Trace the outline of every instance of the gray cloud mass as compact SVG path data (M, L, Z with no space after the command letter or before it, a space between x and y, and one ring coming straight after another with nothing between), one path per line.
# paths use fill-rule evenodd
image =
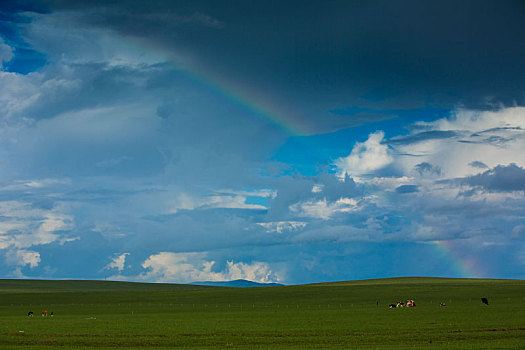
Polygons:
M474 277L523 277L525 210L524 128L525 76L523 36L525 17L523 1L497 1L365 1L257 2L231 1L4 1L0 3L0 227L0 276L43 278L104 278L179 282L196 277L277 279L288 284L409 274L465 277L445 260L438 248L444 240L483 271Z
M513 163L506 166L499 165L494 168L473 176L468 177L462 180L462 183L481 188L488 191L493 192L525 191L525 169Z
M503 105L524 105L524 69L522 62L525 52L521 42L524 34L523 23L525 12L521 1L488 1L481 3L474 1L442 1L438 4L425 1L405 1L400 4L388 1L371 1L364 3L338 1L329 3L313 1L307 6L299 2L239 3L221 4L211 1L183 2L152 1L146 4L140 1L128 1L124 3L67 1L46 1L49 11L67 11L77 23L90 28L109 28L119 34L147 44L149 48L174 54L181 63L219 81L226 77L242 89L254 94L269 92L275 103L288 106L296 113L301 114L306 133L317 133L355 124L354 118L330 117L329 111L347 106L381 109L421 107L428 104L448 108L460 105L471 108L492 108ZM375 114L370 120L385 118ZM306 96L315 96L315 104Z

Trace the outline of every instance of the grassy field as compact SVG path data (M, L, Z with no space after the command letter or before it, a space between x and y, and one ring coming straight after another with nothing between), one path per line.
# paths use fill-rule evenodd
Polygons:
M91 349L96 348L222 348L259 349L277 348L318 349L332 348L395 349L419 348L474 349L525 349L525 281L419 278L388 279L278 287L248 288L209 287L181 285L86 281L0 280L0 348L13 349L28 347L32 349L69 348ZM389 309L388 303L414 298L417 307ZM55 317L40 317L42 310L54 311ZM488 297L489 306L480 304L480 297ZM35 318L26 317L29 310L35 312ZM448 306L440 307L439 302L444 302Z

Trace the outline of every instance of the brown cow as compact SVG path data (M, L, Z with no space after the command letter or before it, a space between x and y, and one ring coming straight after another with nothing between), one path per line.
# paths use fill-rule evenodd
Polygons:
M42 312L42 317L43 317L47 316L48 312L49 311L45 310Z

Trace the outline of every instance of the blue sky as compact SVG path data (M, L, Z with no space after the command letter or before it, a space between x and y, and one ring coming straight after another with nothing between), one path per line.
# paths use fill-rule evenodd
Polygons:
M427 1L288 1L284 2L144 1L3 1L0 10L0 278L74 278L186 283L191 281L245 279L289 284L398 276L428 276L525 278L525 56L524 35L525 7L521 1Z

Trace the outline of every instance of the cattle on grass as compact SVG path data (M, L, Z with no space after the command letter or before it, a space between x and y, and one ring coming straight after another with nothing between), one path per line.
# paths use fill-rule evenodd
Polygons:
M33 311L29 311L27 314L28 317L33 317L34 316L34 312Z
M482 299L481 297L481 302L486 305L488 305L488 299L483 297Z
M48 312L49 311L45 310L43 311L42 312L42 317L43 317L47 316Z

